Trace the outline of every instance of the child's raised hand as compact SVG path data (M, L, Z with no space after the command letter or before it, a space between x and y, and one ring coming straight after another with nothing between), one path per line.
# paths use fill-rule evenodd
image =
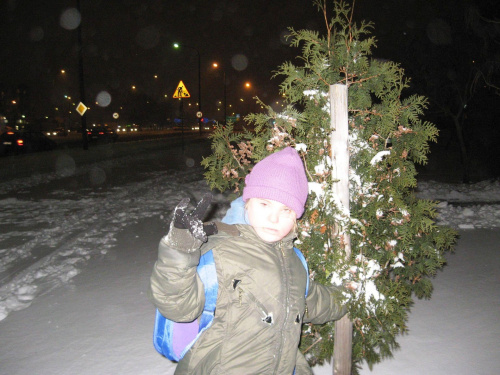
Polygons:
M204 224L201 220L203 218L207 211L212 199L212 194L206 193L197 205L195 209L190 213L187 212L188 205L190 200L187 198L182 199L175 209L173 221L174 227L178 229L188 229L193 236L195 238L206 243L207 239L207 236L217 233L217 228L215 223Z

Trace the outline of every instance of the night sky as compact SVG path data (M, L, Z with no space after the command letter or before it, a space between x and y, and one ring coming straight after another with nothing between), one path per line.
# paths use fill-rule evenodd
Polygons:
M296 1L164 1L95 1L81 0L82 27L84 52L83 63L87 101L95 101L98 93L104 91L111 95L111 103L103 110L94 109L89 114L105 117L116 111L134 84L137 99L150 98L159 102L169 101L181 79L191 94L191 102L195 106L198 100L198 49L201 59L202 108L207 116L216 116L216 102L223 99L223 74L212 67L212 62L217 61L226 73L227 100L229 105L245 95L245 100L257 95L266 101L278 95L279 79L271 80L272 71L285 61L293 59L298 53L286 45L284 37L288 27L320 29L323 20L310 0ZM47 107L64 106L64 95L79 97L77 32L74 28L74 13L67 9L76 7L76 2L69 1L31 2L10 0L1 3L2 22L0 26L1 64L0 83L4 86L27 85L31 99L37 102L36 109L38 113L48 111ZM194 48L173 49L174 41ZM251 90L242 88L246 81L252 84ZM60 73L61 68L67 71L64 75Z
M120 112L124 121L130 114L132 101L135 105L134 111L146 117L143 121L160 121L177 110L178 102L171 97L181 79L192 97L183 104L194 112L198 98L198 49L201 59L202 110L205 116L222 119L222 112L217 112L217 103L223 99L223 75L221 69L215 70L211 63L217 61L226 73L227 102L241 112L256 109L239 103L240 98L247 100L256 95L268 104L279 98L278 87L283 77L271 79L273 72L285 61L300 63L296 58L301 50L287 46L285 38L287 28L316 30L325 35L324 19L311 0L233 0L193 1L81 0L84 80L86 101L93 109L87 113L93 121L108 122L113 112ZM74 12L76 1L51 0L46 2L34 1L8 0L1 2L0 45L0 84L3 90L21 85L27 88L34 116L53 115L53 107L70 106L63 95L79 99L77 24L79 15ZM441 16L449 16L449 1L425 0L356 0L354 16L356 21L366 20L375 22L374 34L379 41L374 56L397 61L403 45L414 36L427 34L432 43L438 44L448 37L450 25L442 22ZM173 49L174 41L192 48ZM246 81L252 84L251 89L243 89ZM102 102L102 107L93 104L99 97ZM327 3L331 10L334 1Z

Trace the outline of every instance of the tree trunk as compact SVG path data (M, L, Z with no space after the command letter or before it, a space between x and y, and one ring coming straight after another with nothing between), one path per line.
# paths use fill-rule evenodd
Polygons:
M332 134L331 139L332 150L331 153L334 169L332 178L336 181L333 188L343 207L341 208L344 214L349 215L349 156L348 133L348 125L347 86L339 84L330 85L331 121ZM350 375L352 363L352 324L346 315L343 318L335 323L334 348L334 360L333 375ZM351 251L350 237L347 228L339 228L339 233L335 234L341 237L344 248L346 258L350 257Z
M460 112L459 114L453 117L453 119L457 136L459 142L461 158L463 169L462 182L466 183L470 183L469 166L469 160L464 138L463 135L463 126L460 120L461 114Z

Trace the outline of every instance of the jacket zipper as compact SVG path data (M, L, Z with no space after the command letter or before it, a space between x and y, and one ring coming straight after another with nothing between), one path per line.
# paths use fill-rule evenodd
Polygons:
M241 300L243 295L244 295L250 300L263 316L263 320L269 316L269 315L266 309L260 301L251 293L247 291L240 287L239 288L240 303L241 305Z
M247 299L261 315L264 322L270 324L274 323L272 315L273 314L269 314L267 310L263 304L250 292L240 286L240 280L233 280L233 284L238 291L238 295L239 305L241 305L243 298Z
M286 296L285 300L286 308L285 310L286 312L281 329L281 339L279 344L279 348L277 356L276 366L275 367L274 374L278 374L279 364L280 366L281 357L283 349L284 333L286 324L288 320L289 314L289 294L290 290L289 283L289 278L287 274L286 268L285 255L283 247L283 243L281 240L279 243L279 247L281 254L281 262L283 278L282 278L285 282L285 290Z

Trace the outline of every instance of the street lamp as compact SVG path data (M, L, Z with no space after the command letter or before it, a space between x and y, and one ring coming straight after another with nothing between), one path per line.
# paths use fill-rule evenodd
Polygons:
M222 69L223 73L223 87L224 97L223 95L224 101L224 125L226 125L227 119L227 104L226 85L226 76L225 69ZM212 64L214 68L218 68L219 67L217 63L216 62Z
M201 112L201 64L201 60L200 53L197 48L190 46L182 44L174 43L173 47L177 49L181 47L190 48L196 51L198 58L198 112L202 113ZM199 130L200 136L202 133L201 118L198 118Z
M64 97L67 101L67 112L66 117L67 115L67 120L65 128L66 131L70 129L71 127L71 121L70 117L71 113L71 97L67 95L64 95Z

